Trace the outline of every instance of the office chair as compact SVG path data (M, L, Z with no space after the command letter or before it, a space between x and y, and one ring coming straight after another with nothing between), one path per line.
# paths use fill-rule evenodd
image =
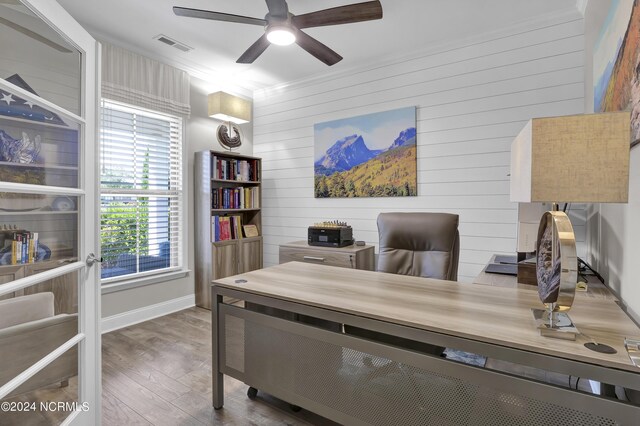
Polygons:
M379 238L379 253L377 270L382 272L456 281L457 277L459 250L458 215L445 213L415 212L417 213L382 213L378 216L377 223ZM395 336L377 333L351 326L345 326L346 333L425 353L442 356L444 348Z
M379 237L379 254L377 271L455 281L457 277L459 250L458 215L443 213L381 213L378 217L377 222Z
M459 250L458 215L443 213L428 213L383 213L378 216L377 222L379 237L379 252L377 270L383 272L446 280L457 280ZM372 388L372 383L377 383L382 387L397 380L408 383L413 392L420 395L425 385L420 377L415 376L404 364L365 355L362 360L365 373L359 377L354 398L360 398L364 401L372 397L368 390ZM345 333L406 349L435 356L443 356L445 348L422 342L345 325ZM427 409L428 401L416 410Z

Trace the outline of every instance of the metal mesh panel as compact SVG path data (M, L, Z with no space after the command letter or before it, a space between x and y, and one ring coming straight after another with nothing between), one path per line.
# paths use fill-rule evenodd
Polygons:
M243 319L229 315L225 315L225 362L227 366L241 372L244 372L245 356L245 322Z
M500 425L537 426L541 424L556 424L582 426L593 425L617 425L612 420L530 398L506 392L487 386L467 382L461 379L403 364L355 350L286 332L254 322L243 327L245 342L245 372L248 382L252 378L262 383L270 383L270 390L275 393L279 389L294 393L374 425ZM227 336L239 334L228 329L241 326L227 314ZM227 357L227 365L238 370L238 361Z

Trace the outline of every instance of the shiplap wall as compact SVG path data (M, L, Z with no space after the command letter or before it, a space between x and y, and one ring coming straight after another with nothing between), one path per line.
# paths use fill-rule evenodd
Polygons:
M17 73L41 97L52 102L65 109L76 114L80 113L80 92L81 72L80 56L78 52L64 53L54 49L5 25L0 25L0 78L7 78ZM0 17L20 25L70 49L70 45L66 44L59 35L38 18L3 5L0 0Z
M369 67L256 92L254 96L254 154L263 158L263 225L265 266L278 264L278 244L306 238L307 226L322 219L344 219L353 226L355 238L377 246L376 216L381 212L406 211L449 212L459 214L461 242L459 281L470 281L477 275L493 253L514 254L516 246L517 204L509 202L509 179L510 143L529 118L582 113L584 103L584 53L583 22L580 15L568 14L550 21L541 21L439 48ZM313 188L313 124L331 120L398 108L417 105L418 197L391 198L315 199ZM585 241L584 212L583 206L573 206L572 215L578 240Z

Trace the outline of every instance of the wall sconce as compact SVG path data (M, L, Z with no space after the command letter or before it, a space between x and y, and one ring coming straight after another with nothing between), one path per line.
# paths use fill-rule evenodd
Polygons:
M252 106L251 101L220 91L208 95L208 113L209 117L227 122L221 125L217 129L217 137L220 144L230 149L236 148L241 146L242 140L241 133L238 127L232 124L242 124L250 122L251 118L251 110Z

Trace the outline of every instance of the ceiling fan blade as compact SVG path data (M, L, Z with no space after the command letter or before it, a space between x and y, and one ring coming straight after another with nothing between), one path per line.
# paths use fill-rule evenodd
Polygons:
M248 24L264 26L268 23L263 19L256 18L237 15L218 12L180 7L174 6L173 9L175 15L179 16L213 20Z
M3 24L25 35L54 49L64 53L70 53L73 51L69 49L44 37L41 35L22 26L1 17L0 18L0 24Z
M288 18L288 8L287 4L285 0L266 0L267 5L269 12L270 16L284 19Z
M267 39L266 34L264 34L252 45L246 50L236 62L239 63L249 64L254 62L267 48L271 44Z
M307 28L352 23L380 19L383 17L382 7L380 1L369 1L361 3L337 7L332 8L295 16L292 19L294 25L298 28Z
M305 50L318 59L328 65L331 66L343 59L340 55L325 45L302 31L298 30L296 33L296 43Z

